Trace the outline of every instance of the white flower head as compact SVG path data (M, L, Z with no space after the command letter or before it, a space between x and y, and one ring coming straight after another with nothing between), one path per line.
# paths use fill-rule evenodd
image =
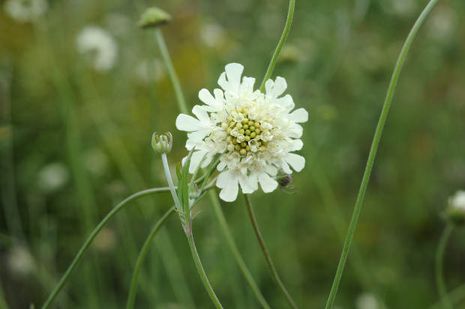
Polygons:
M47 165L40 170L38 174L38 182L39 188L43 191L47 193L55 191L61 188L65 185L69 178L69 173L65 165L61 163L57 162L53 163Z
M465 212L465 191L459 191L449 199L450 206L456 209L461 210Z
M48 8L48 4L46 0L9 0L4 3L4 9L7 14L12 18L19 22L23 23L33 21L44 14Z
M449 198L448 205L446 212L447 219L456 225L461 226L465 225L465 191L458 191L453 196Z
M115 63L117 58L118 50L117 44L111 35L105 30L99 27L93 26L87 26L79 34L76 40L77 49L80 53L88 56L95 70L103 72L111 69Z
M375 295L374 295L370 293L364 293L359 296L358 297L356 301L356 308L359 309L380 309L384 307L378 301Z
M259 90L254 90L255 79L250 77L242 76L244 66L236 63L232 63L225 66L225 72L220 75L218 82L221 89L214 89L212 94L206 89L199 90L199 98L204 104L194 106L192 112L197 117L181 114L177 117L176 127L180 130L189 132L186 147L189 151L193 151L191 159L190 172L192 173L199 167L207 167L218 154L219 162L217 169L219 173L216 184L221 189L220 198L226 201L233 201L237 198L239 187L244 194L249 194L257 190L259 185L265 193L274 191L279 184L275 179L279 172L291 175L292 169L298 172L304 168L305 159L301 156L292 152L300 150L303 146L301 139L303 128L299 124L308 121L308 112L302 108L294 110L295 105L292 98L289 94L283 95L287 87L286 80L281 77L266 82L264 93Z

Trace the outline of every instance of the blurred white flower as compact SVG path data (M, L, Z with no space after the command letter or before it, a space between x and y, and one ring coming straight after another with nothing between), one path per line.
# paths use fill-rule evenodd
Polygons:
M96 148L93 148L86 152L84 156L85 158L85 164L87 169L93 174L97 176L100 176L104 174L108 167L108 159L104 152L100 149Z
M413 14L416 11L417 7L417 3L413 0L387 0L382 3L387 7L388 11L399 16L409 16Z
M436 40L441 41L445 41L451 38L454 31L456 27L457 20L456 19L456 13L452 9L448 8L440 8L436 13L432 15L428 25L429 34Z
M226 201L233 201L237 198L239 186L246 195L257 190L259 184L264 192L268 193L275 190L278 185L276 178L280 171L286 174L292 174L291 166L295 171L301 171L304 167L306 161L303 157L292 152L299 150L304 146L301 140L303 129L299 124L308 121L308 112L302 108L292 111L295 106L292 98L289 94L282 96L287 87L286 79L280 77L266 82L265 93L254 89L255 78L242 77L244 67L238 63L227 64L217 83L223 89L214 89L213 95L206 89L199 90L199 98L205 105L195 105L192 111L196 118L182 113L177 117L176 126L180 130L189 132L186 147L189 151L193 151L191 158L190 172L193 173L199 166L204 167L210 164L216 155L220 155L217 168L220 173L215 184L221 189L220 198Z
M110 228L105 228L100 231L100 232L96 237L94 242L93 243L93 247L97 250L103 252L108 252L114 249L117 242L116 241L116 236L114 230Z
M31 273L34 269L34 262L33 258L28 250L24 247L20 245L15 245L11 250L8 255L8 264L9 268L13 273L18 274L23 276Z
M34 20L43 15L47 11L48 7L48 3L44 0L9 0L4 3L4 9L7 14L12 18L20 22L29 22Z
M125 15L117 13L113 13L108 15L105 17L105 28L110 29L113 34L118 37L121 37L125 35L130 31L134 30L135 27L132 20Z
M41 190L45 192L51 192L57 190L65 185L69 178L69 174L67 169L65 165L61 163L52 163L47 165L40 170L38 174L38 185Z
M87 26L78 35L76 42L78 51L82 54L87 56L95 70L100 71L108 71L113 67L117 59L118 49L116 42L110 34L102 28L94 26Z
M211 23L205 23L207 24L203 24L201 29L200 34L202 40L206 46L211 48L216 47L220 45L224 42L225 32L221 26L217 24Z
M373 294L369 293L364 293L359 296L358 297L356 301L356 308L359 309L380 309L384 307L379 303L377 299Z
M451 207L452 207L459 210L465 211L465 191L459 191L455 193L455 195L450 198L449 202Z
M136 67L136 75L139 80L143 83L149 83L153 81L159 81L165 77L166 73L165 68L162 62L158 58L153 60L146 60L139 63Z

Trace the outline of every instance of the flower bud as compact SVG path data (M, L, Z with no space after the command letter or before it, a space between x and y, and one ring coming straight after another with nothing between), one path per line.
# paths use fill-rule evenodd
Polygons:
M447 219L455 225L465 225L465 191L458 191L456 194L449 199L449 204L446 210L446 213Z
M168 153L170 152L172 148L172 144L173 140L172 135L170 132L168 132L161 134L156 133L158 132L154 132L152 136L151 144L154 151L158 154Z
M139 18L138 26L145 29L148 28L155 28L163 25L168 23L168 22L172 20L170 15L164 11L156 7L153 7L146 9L146 11L142 14L140 20Z

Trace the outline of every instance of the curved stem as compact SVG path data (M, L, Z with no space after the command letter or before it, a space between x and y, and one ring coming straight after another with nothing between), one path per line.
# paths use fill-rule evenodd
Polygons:
M254 280L244 261L234 240L224 215L221 209L221 205L219 201L215 192L210 191L209 195L212 202L213 208L227 243L241 271L253 293L262 307L266 309L269 309L270 307L261 292Z
M191 234L186 235L194 262L203 284L209 295L213 303L217 309L219 308L222 309L223 307L220 302L215 293L210 283L206 273L204 269L197 250L192 232Z
M445 228L441 236L436 253L435 266L435 271L436 283L441 302L443 308L451 309L453 308L450 300L448 296L444 278L443 265L444 255L447 245L449 239L453 230L453 224L448 223Z
M161 30L157 29L155 32L155 37L160 50L161 55L167 69L169 77L173 86L176 97L176 102L177 100L179 110L186 115L188 112L188 110L184 95L183 94L179 79L174 68L172 61Z
M142 268L142 265L148 253L154 239L158 232L161 227L165 222L173 213L175 209L172 207L156 222L151 231L146 239L138 256L135 266L131 281L128 297L126 308L130 309L134 308L134 305L136 297L138 280L140 272Z
M411 29L398 57L390 82L377 126L374 135L366 165L350 223L345 239L342 251L334 279L327 301L325 309L328 309L333 307L339 286L352 243L362 209L364 199L379 145L392 102L400 74L413 41L420 27L424 22L426 18L438 1L439 0L430 0L430 1L420 15Z
M291 308L298 308L295 302L290 295L283 283L275 267L270 254L264 240L262 235L252 207L249 195L244 194L245 202L249 217L255 233L258 241L267 263L269 269L271 273L273 278L285 296Z
M121 210L129 205L129 202L150 194L161 192L165 192L169 191L169 188L164 187L162 188L156 188L144 190L136 193L128 197L114 207L94 229L88 237L82 246L79 250L72 262L66 271L63 275L60 280L43 305L42 309L48 308L54 300L61 290L69 278L70 275L76 267L82 258L83 255L87 250L95 238L108 221Z
M270 78L274 70L280 53L286 41L292 26L293 19L295 8L295 0L290 0L288 10L287 16L285 24L283 31L279 40L267 69L264 77L260 86L260 90L262 91L264 90L266 81Z

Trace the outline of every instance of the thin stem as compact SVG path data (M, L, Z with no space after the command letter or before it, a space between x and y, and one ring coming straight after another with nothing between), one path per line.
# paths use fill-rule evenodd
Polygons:
M174 202L176 207L178 210L182 210L181 203L176 192L176 188L173 181L171 174L167 157L165 153L162 153L161 157L162 159L162 163L165 177L167 182L168 182L168 186Z
M221 205L217 197L216 192L210 190L209 194L213 207L215 214L219 222L222 231L228 245L242 273L250 287L254 295L257 299L261 306L266 309L269 309L270 307L261 292L254 280L244 261L234 240L224 215L221 209Z
M177 102L179 110L183 113L188 114L188 109L183 92L181 87L180 82L173 65L172 61L161 30L155 30L155 35L156 41L159 47L161 55L167 69L169 77L172 83L176 97Z
M172 207L156 222L151 231L146 239L138 256L135 266L131 281L128 297L126 308L130 309L134 308L135 298L136 300L137 286L140 272L142 268L143 263L148 253L153 241L159 230L165 222L173 213L175 209Z
M288 10L287 16L284 28L280 38L272 56L271 60L269 64L264 77L260 86L260 90L263 91L265 88L265 84L267 80L271 77L275 68L278 58L283 47L287 40L292 25L295 8L295 0L290 0Z
M371 147L363 176L350 223L345 239L342 251L336 272L326 305L326 309L333 308L334 303L345 266L347 260L363 206L365 195L370 178L379 145L395 92L399 77L412 43L419 29L424 22L426 18L438 1L439 0L431 0L422 12L411 29L398 57L390 82L377 126L374 135Z
M441 236L436 253L435 266L435 271L436 283L441 302L443 308L449 309L453 308L450 300L448 296L444 278L444 267L443 269L445 251L453 229L453 224L448 223L445 228Z
M94 229L88 237L82 246L79 250L72 262L66 271L63 275L60 280L43 305L42 309L48 308L52 303L59 293L69 278L69 277L80 261L82 257L98 234L110 219L124 208L128 206L130 202L137 199L154 193L165 192L169 191L169 188L164 187L162 188L156 188L144 190L131 195L115 206L102 220Z
M271 273L273 278L285 296L291 308L298 308L295 302L290 295L282 281L275 267L268 249L266 245L262 235L257 221L255 215L251 202L249 195L245 194L244 195L246 208L252 225L258 241L267 263L269 269Z
M464 299L465 299L465 284L463 284L452 290L447 293L447 296L452 304L458 303L459 302ZM440 299L437 303L433 304L429 309L436 309L443 308L442 304L442 299Z
M194 238L192 233L191 233L187 235L186 235L194 262L203 284L216 308L223 308L212 287L210 283L206 273L201 262L195 243Z

